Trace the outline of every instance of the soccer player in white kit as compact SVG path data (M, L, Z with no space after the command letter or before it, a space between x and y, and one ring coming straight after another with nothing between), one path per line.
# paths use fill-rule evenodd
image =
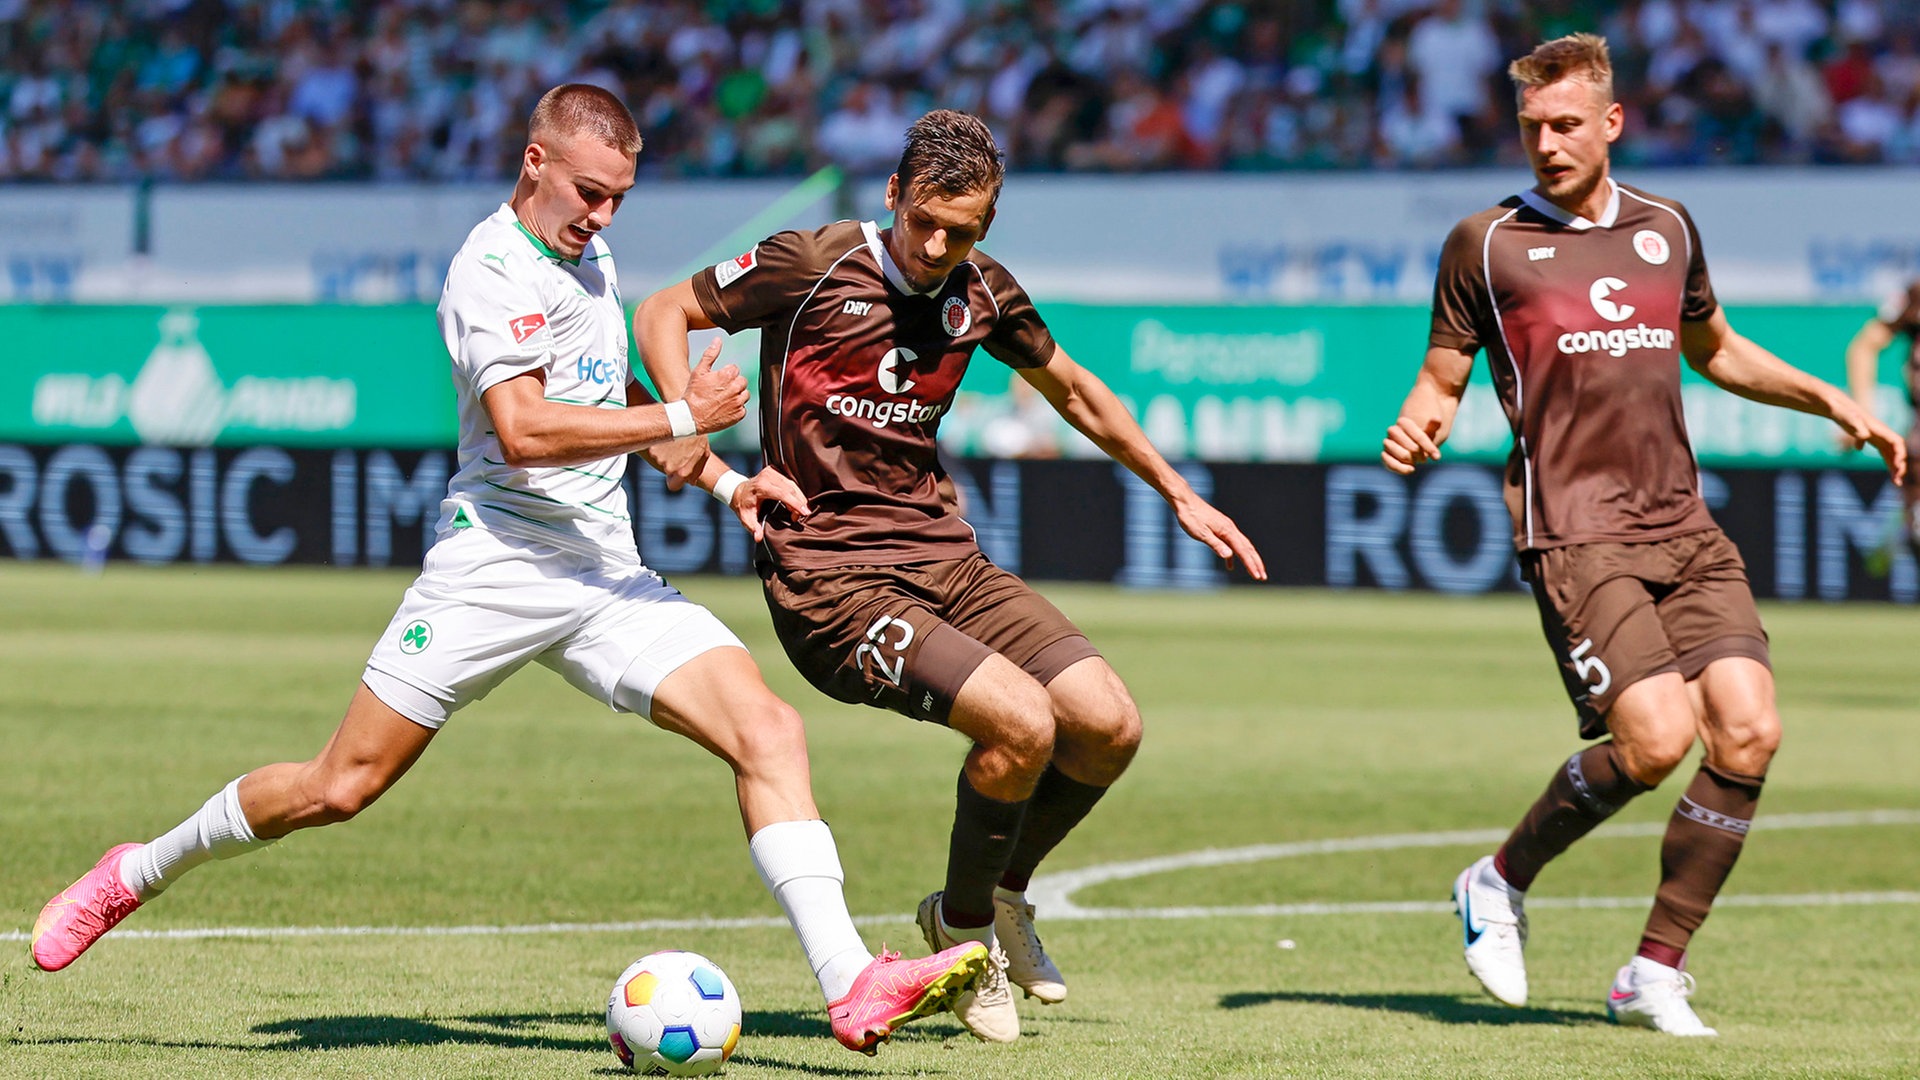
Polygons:
M424 568L374 649L344 720L311 761L265 765L229 784L182 824L145 844L120 844L42 910L32 937L32 960L45 971L63 969L128 914L197 865L254 851L294 831L350 819L404 775L448 717L533 659L617 711L636 713L709 749L732 768L753 862L789 919L822 988L836 1039L869 1055L901 1023L944 1008L985 970L987 951L976 943L918 961L868 953L846 911L836 846L813 801L801 718L769 690L740 641L707 610L689 601L639 560L622 484L626 455L669 440L719 430L743 418L748 394L737 368L713 369L719 345L707 350L680 400L658 405L630 375L626 324L611 254L596 233L607 225L633 182L641 138L625 106L598 87L574 84L549 91L535 108L514 197L473 230L451 264L438 312L459 399L459 461ZM808 509L797 488L775 472L746 479L711 456L695 482L724 500L757 533L762 502Z

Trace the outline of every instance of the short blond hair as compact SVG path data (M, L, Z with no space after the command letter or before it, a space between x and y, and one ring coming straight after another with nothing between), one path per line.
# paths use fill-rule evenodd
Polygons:
M595 85L575 83L555 87L542 96L532 112L529 122L529 140L537 142L556 137L582 136L591 138L630 156L638 156L642 147L642 139L631 113L615 95Z
M1607 102L1613 101L1613 79L1609 50L1605 37L1585 32L1564 36L1541 44L1526 56L1509 64L1508 73L1519 92L1552 84L1568 78L1581 78L1595 88Z

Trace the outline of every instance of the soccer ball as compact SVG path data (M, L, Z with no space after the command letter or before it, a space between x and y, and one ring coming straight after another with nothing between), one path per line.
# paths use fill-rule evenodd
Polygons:
M698 1076L716 1073L737 1048L741 1031L742 1011L737 991L723 971L709 959L688 951L663 951L644 956L628 967L615 982L607 1006L608 1037L616 1055L629 1068L644 1075Z

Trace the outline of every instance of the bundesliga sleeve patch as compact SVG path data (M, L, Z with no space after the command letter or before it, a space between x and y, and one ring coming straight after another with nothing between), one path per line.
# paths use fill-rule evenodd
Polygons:
M720 262L714 268L716 284L723 288L755 268L757 264L757 244L756 247L734 258Z
M513 318L509 323L509 328L517 345L523 343L547 325L544 313L534 313Z

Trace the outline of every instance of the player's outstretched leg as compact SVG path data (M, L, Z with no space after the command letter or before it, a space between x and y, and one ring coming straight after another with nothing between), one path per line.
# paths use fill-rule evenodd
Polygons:
M1036 907L1028 903L1024 892L1038 866L1090 812L1128 767L1140 743L1142 726L1138 709L1120 678L1100 656L1089 656L1074 662L1045 683L1056 721L1055 754L1029 801L1017 843L994 894L995 931L1008 959L1007 977L1030 997L1052 1005L1066 1000L1067 988L1063 973L1047 953L1035 926Z
M1010 1043L1018 1038L1019 1020L1007 979L1007 956L996 935L994 889L1008 868L1031 796L1054 751L1054 719L1050 701L1041 683L998 654L988 656L963 684L949 714L949 726L975 742L957 781L955 816L951 832L946 887L927 896L920 905L916 920L931 949L937 952L969 939L987 945L991 962L975 987L955 1000L954 1013L978 1040Z
M969 940L919 960L903 960L899 954L884 949L855 979L844 996L829 1003L829 1017L836 1038L847 1048L873 1055L879 1043L908 1021L952 1008L953 999L976 984L990 965L987 946Z
M50 900L40 913L32 930L30 951L34 964L45 971L58 971L72 963L96 941L142 904L122 882L120 866L127 854L141 847L136 843L124 843L110 848L90 870Z
M845 906L843 871L830 828L819 819L812 795L803 723L797 712L771 692L745 649L722 645L698 654L653 685L644 685L645 672L630 672L614 694L621 706L650 717L660 727L689 737L726 762L736 775L736 788L753 864L789 921L821 989L836 1039L848 1048L871 1055L901 1024L945 1009L979 980L988 965L987 947L972 942L911 962L883 948L878 958L867 950Z
M847 1048L871 1055L898 1027L920 1017L952 1008L954 1000L977 983L989 964L987 947L971 941L912 961L884 949L877 957L867 951L847 911L843 893L844 876L831 833L824 820L780 821L760 828L750 839L750 853L761 878L786 914L819 982L835 1038Z
M49 972L67 967L113 927L185 873L209 861L230 858L255 850L297 829L346 820L383 793L417 759L434 732L392 711L362 684L340 726L319 756L309 762L268 765L228 784L185 821L146 844L128 843L111 848L89 872L53 898L39 915L32 934L31 953L35 965Z

